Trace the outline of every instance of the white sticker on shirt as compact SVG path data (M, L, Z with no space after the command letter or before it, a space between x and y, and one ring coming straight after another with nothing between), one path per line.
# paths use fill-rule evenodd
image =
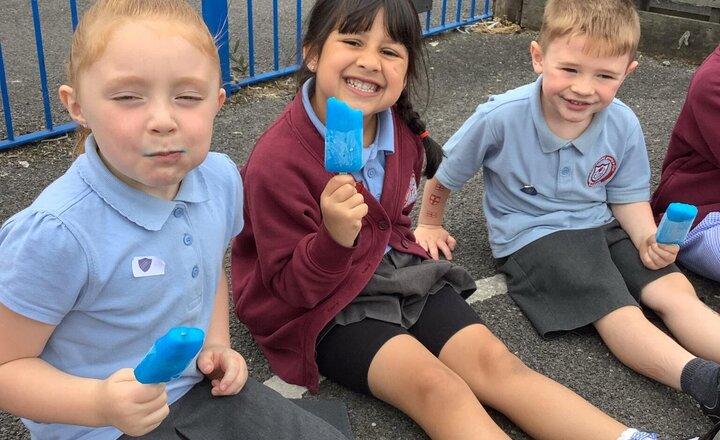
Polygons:
M140 257L134 257L132 261L132 266L133 276L137 278L140 277L157 276L165 274L165 263L161 258L153 256L144 256Z

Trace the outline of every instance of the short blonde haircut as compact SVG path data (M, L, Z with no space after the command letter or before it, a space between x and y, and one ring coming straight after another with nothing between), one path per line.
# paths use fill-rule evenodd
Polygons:
M586 53L602 56L618 56L629 55L629 62L634 59L640 39L640 23L638 14L632 0L548 0L546 4L539 39L540 46L545 50L549 44L559 39L579 36L586 38L586 44L584 49Z
M175 31L209 57L212 63L217 66L218 86L222 84L218 54L215 41L202 18L196 10L184 0L98 0L87 10L78 24L73 37L66 69L68 82L78 96L82 91L78 89L80 75L101 57L114 31L127 21L140 19L163 20L172 24ZM75 154L81 154L84 150L84 142L90 130L80 128Z

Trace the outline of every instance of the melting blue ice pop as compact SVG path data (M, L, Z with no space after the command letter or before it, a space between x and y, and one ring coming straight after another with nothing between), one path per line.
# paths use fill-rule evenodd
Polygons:
M325 167L328 172L350 173L359 171L362 167L363 129L362 111L351 109L346 103L331 96L327 102L326 132L325 141Z

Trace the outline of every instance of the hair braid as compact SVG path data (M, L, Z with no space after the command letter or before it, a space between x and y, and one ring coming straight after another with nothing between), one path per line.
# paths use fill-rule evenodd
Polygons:
M395 105L397 111L400 116L408 125L412 132L421 137L425 152L426 162L424 173L425 177L432 178L437 170L441 162L444 155L441 146L430 137L426 132L426 128L425 124L421 119L418 113L414 110L407 90L403 91Z

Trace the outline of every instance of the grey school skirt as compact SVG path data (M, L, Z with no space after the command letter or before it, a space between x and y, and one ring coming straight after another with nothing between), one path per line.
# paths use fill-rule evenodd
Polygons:
M475 282L465 269L445 260L423 260L416 256L391 249L383 258L369 282L356 298L337 315L320 333L317 343L336 325L347 325L368 318L395 324L408 330L417 321L426 303L428 296L434 294L447 285L465 299L476 290Z
M638 306L642 288L651 282L668 274L680 271L674 263L658 271L646 268L640 259L638 251L627 234L615 220L608 224L596 228L555 232L532 242L509 256L498 260L499 270L506 274L509 294L522 310L542 337L551 337L567 331L578 329L594 322L618 308L629 305Z

